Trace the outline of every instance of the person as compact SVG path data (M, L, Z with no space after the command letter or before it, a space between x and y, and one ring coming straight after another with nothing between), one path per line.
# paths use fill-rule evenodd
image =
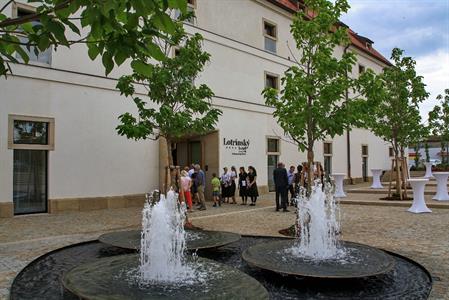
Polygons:
M303 174L302 173L303 167L300 163L297 167L297 173L295 173L294 183L295 187L295 195L298 195L303 182L302 178ZM292 207L293 206L296 206L296 200L293 198L291 202Z
M230 180L229 195L232 199L232 204L237 204L235 197L235 193L236 187L235 179L237 178L237 172L235 166L232 166L231 169L230 176Z
M212 194L214 203L213 207L217 207L217 203L219 207L220 205L221 207L221 203L219 198L220 194L220 189L221 183L220 181L216 175L216 173L213 173L212 176L213 177L211 181L212 189Z
M276 196L275 195L276 205L276 211L278 211L282 207L284 212L287 212L288 191L289 181L287 171L284 166L280 161L277 165L277 168L273 170L273 180L274 180ZM279 198L281 198L281 203L279 202Z
M241 197L242 201L241 205L247 205L248 194L247 189L247 176L248 176L244 168L245 167L240 167L239 170L239 174L238 178L239 178L238 182L239 192L239 196Z
M222 197L223 203L229 203L230 191L230 175L227 167L224 167L222 176L220 177L222 192Z
M250 197L251 201L250 207L251 206L255 206L257 199L257 198L259 195L256 181L257 177L257 173L254 167L253 166L249 166L248 169L248 196Z
M191 163L190 168L188 171L188 175L192 178L192 176L195 171L195 166L196 165L192 164Z
M200 165L196 163L195 168L195 172L197 173L196 177L198 198L200 206L198 209L201 210L206 210L206 206L204 193L206 182L205 178L205 174L201 169Z
M287 174L288 176L288 192L290 192L290 203L292 203L295 196L294 186L295 172L295 166L290 166L290 167ZM287 207L289 202L287 200Z
M187 205L188 211L188 212L192 212L192 206L193 206L192 202L191 191L192 181L188 174L189 173L185 170L184 169L181 173L181 190L184 196L185 201Z
M198 186L196 176L197 178L197 174L198 173L194 172L190 175L191 179L191 189L192 205L197 205L199 204L198 197Z

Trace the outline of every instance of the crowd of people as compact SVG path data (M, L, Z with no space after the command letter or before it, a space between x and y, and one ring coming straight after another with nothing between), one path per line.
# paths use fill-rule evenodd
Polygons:
M283 163L279 162L276 169L273 172L273 179L275 187L276 212L281 209L285 212L290 211L286 208L290 205L296 207L295 198L299 192L301 187L307 188L308 182L309 170L306 162L296 167L291 165L288 171ZM325 173L321 164L317 162L313 164L313 181L317 180L317 179L324 183ZM288 199L288 195L290 192L290 202Z
M257 172L253 166L249 166L246 171L245 167L240 167L238 171L233 165L230 169L223 167L223 173L219 176L213 172L210 183L206 183L206 177L204 172L198 164L193 164L189 167L185 167L181 172L180 185L189 212L192 212L195 204L198 210L206 210L205 193L206 184L210 184L212 191L213 207L218 207L225 203L228 204L237 204L236 197L240 197L241 201L240 205L248 205L248 198L250 201L249 206L255 206L259 195L257 184ZM309 172L306 163L296 166L290 166L289 170L286 169L284 164L280 162L277 167L273 172L273 179L275 187L276 211L282 210L288 212L287 206L296 206L295 198L301 187L307 187ZM320 179L324 182L324 171L320 163L313 164L313 180ZM287 195L290 194L290 202Z
M259 195L257 184L257 172L253 166L249 166L247 172L245 167L240 167L238 173L234 165L229 169L226 167L223 168L223 173L219 176L215 173L212 174L212 179L210 183L212 190L212 195L214 203L212 207L220 207L223 203L232 204L237 204L236 195L238 190L238 195L241 199L241 205L248 205L248 199L250 199L249 206L255 206ZM192 212L194 204L197 205L198 210L206 210L205 197L204 193L206 185L206 176L200 165L196 164L189 167L185 167L181 174L180 183L181 181L181 189L189 212Z

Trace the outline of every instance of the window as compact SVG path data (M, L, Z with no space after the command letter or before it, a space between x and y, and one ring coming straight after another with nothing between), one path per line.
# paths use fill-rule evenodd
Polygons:
M362 145L362 156L368 156L368 146L366 145Z
M271 52L276 53L277 30L277 28L275 24L264 20L263 23L264 46L264 50Z
M187 0L187 12L189 13L193 13L193 15L195 14L196 2L196 0ZM190 24L194 25L195 21L195 16L193 16L185 20L185 22ZM179 19L181 13L180 10L176 9L175 11L174 9L174 19Z
M324 171L327 176L329 176L332 172L332 142L324 142L323 144L324 162Z
M20 149L43 150L54 150L54 118L33 117L13 115L9 115L8 124L8 149Z
M273 88L278 90L279 88L279 78L277 75L265 72L265 88Z
M272 138L268 138L267 141L267 152L270 153L278 153L280 152L279 145L279 139Z
M393 147L389 147L389 157L394 157L394 152Z
M332 155L332 143L330 142L324 142L323 146L324 148L324 155Z
M366 70L365 66L359 64L358 67L358 71L359 75L362 75Z
M39 51L37 47L31 46L28 50L26 46L22 46L23 50L28 54L30 61L34 61L49 64L51 63L51 47L42 52ZM32 14L36 11L32 6L16 3L13 7L15 16L20 17L24 17L28 15ZM28 41L27 36L18 35L19 40L23 43L27 43ZM40 25L40 21L36 20L31 22L33 26ZM22 57L18 54L16 54L17 59Z

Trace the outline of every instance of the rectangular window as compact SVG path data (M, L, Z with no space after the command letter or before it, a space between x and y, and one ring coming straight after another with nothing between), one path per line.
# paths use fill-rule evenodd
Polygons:
M265 88L273 88L279 90L279 77L276 75L268 73L265 73Z
M187 0L187 12L193 14L193 16L185 20L185 22L190 24L194 25L195 21L195 16L196 0ZM180 10L176 9L175 11L174 9L174 19L177 20L178 20L181 14Z
M324 149L323 153L326 155L332 155L332 143L330 142L324 142L323 145Z
M30 46L29 49L25 46L22 46L23 50L28 54L30 61L34 61L43 63L47 64L51 64L51 47L47 48L46 50L41 52L38 48L34 46ZM13 7L14 10L13 15L20 17L25 17L36 12L32 6L26 6L23 4L16 3ZM19 40L23 43L27 43L28 39L25 35L18 35ZM40 25L41 23L38 19L31 22L33 26ZM16 54L17 59L22 57L18 54Z
M362 145L362 156L368 156L368 146L366 145Z
M268 138L267 141L267 152L270 153L278 153L280 152L279 145L279 139L272 138Z
M8 149L21 149L44 150L54 150L54 118L36 117L30 116L8 115Z
M277 26L273 23L264 20L263 23L264 46L264 50L271 52L276 53L277 30Z
M359 75L362 75L366 70L365 66L359 64L358 67L358 71Z
M394 157L394 152L393 147L389 147L389 157Z

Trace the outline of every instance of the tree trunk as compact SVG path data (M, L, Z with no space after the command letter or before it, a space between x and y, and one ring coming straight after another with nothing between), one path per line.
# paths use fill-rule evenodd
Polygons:
M313 163L314 157L313 148L311 147L309 147L307 151L307 158L308 162L307 164L308 168L308 172L307 177L308 175L307 182L307 191L309 195L310 193L312 188L313 180L313 174L314 176L313 169Z
M402 183L401 181L400 172L399 159L397 151L395 151L395 155L396 173L396 192L399 196L402 201L401 185Z

